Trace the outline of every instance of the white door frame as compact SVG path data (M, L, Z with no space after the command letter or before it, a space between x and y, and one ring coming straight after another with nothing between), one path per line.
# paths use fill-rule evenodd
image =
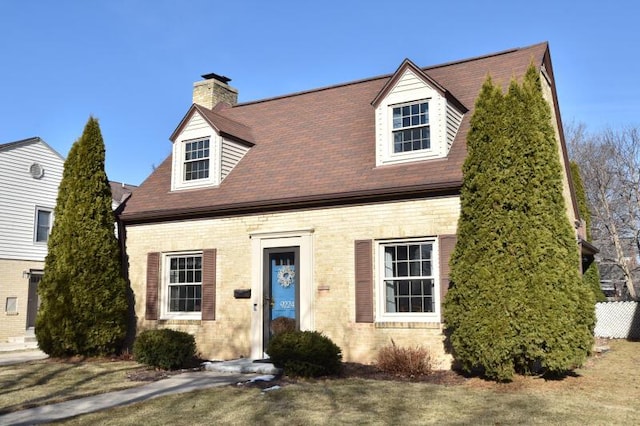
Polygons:
M314 330L314 318L313 265L313 229L303 229L301 230L250 233L251 243L251 261L252 269L251 274L252 284L251 288L252 302L251 329L251 359L262 359L266 357L263 351L263 334L264 306L263 259L264 249L282 247L299 247L300 258L299 263L299 296L300 330Z

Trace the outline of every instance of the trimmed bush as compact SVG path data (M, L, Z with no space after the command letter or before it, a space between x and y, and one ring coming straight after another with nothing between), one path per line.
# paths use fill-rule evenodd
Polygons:
M285 332L291 332L296 330L296 323L295 319L291 318L283 317L278 317L271 321L271 331L273 335L279 334Z
M317 331L295 331L281 333L274 336L269 343L267 351L273 364L277 367L284 369L284 373L291 376L314 377L339 374L342 366L342 356L341 349L327 337Z
M414 347L398 347L392 339L391 344L382 348L379 352L377 358L377 365L379 369L387 373L399 376L408 377L427 375L432 372L432 359L428 349L419 345Z
M196 353L196 346L194 337L187 333L169 329L145 330L137 336L133 349L134 357L137 362L158 368L172 370L187 366L194 360Z

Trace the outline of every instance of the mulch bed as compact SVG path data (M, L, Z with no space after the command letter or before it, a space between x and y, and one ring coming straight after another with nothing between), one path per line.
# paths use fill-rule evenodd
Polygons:
M345 362L341 374L337 376L325 377L319 378L315 380L334 380L356 378L370 380L377 380L407 382L414 382L427 383L448 386L460 385L468 381L465 377L451 370L442 370L434 371L428 375L410 376L395 375L383 372L373 365L366 365L364 364ZM300 379L287 376L280 376L270 381L256 381L237 384L243 387L250 388L266 389L275 386L283 387L306 379Z
M459 385L465 383L468 379L456 372L451 370L436 370L427 375L407 376L390 374L379 370L376 366L350 362L344 362L342 372L336 376L322 377L315 380L334 380L356 378L370 380L377 380L407 382L418 382L449 386ZM192 368L171 371L149 368L141 368L127 373L127 378L132 381L150 382L164 379L174 375L190 371L198 371L203 370L201 366L195 363ZM244 387L264 389L274 386L284 386L297 383L303 379L281 375L270 381L263 381L259 380L250 382L246 382L238 384Z

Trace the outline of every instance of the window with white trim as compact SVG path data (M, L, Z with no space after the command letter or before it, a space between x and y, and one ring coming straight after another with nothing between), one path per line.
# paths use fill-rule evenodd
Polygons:
M202 303L202 253L183 253L177 254L165 255L165 266L164 283L162 295L162 316L165 318L189 318L198 319L201 317Z
M420 102L394 106L392 108L392 116L393 154L429 149L431 148L429 117L429 104L426 100Z
M34 226L35 230L34 241L40 243L46 243L51 230L52 220L52 212L50 209L36 208L35 218L35 222Z
M189 181L209 178L210 161L209 158L210 157L209 138L200 140L184 142L184 161L183 165L184 175L184 181Z
M375 101L376 166L380 166L446 158L458 131L464 112L464 107L448 100L444 91L416 68L407 65L400 73L391 80L395 82L383 96Z
M422 239L420 240L411 240L387 241L379 243L378 314L378 320L387 321L439 321L440 308L438 278L438 265L437 244L435 239Z

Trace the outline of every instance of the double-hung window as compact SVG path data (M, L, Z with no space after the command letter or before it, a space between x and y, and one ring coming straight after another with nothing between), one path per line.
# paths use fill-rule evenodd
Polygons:
M184 181L190 181L209 178L210 164L210 143L209 139L203 139L201 140L185 142L184 151Z
M35 227L35 241L39 243L47 243L51 227L51 222L52 214L51 210L36 208Z
M202 254L198 253L196 254L184 254L167 256L166 260L168 267L168 280L166 288L165 307L166 316L199 316L201 311L202 303Z
M379 244L380 264L380 305L380 319L384 320L411 321L437 321L439 314L439 290L437 286L437 267L436 240L411 240L409 241L386 242Z
M392 118L393 150L394 154L431 149L429 117L429 103L426 101L419 102L395 106L392 109Z

